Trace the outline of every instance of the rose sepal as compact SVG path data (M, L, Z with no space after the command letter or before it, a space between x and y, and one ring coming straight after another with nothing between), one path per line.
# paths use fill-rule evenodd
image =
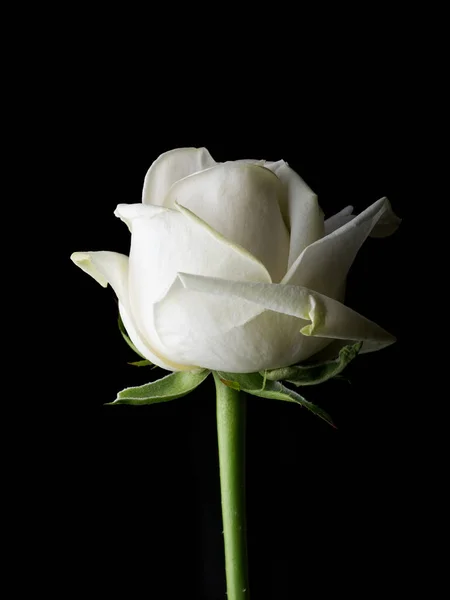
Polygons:
M319 362L315 362L308 365L300 364L287 367L270 370L263 372L268 380L275 381L284 380L297 386L298 387L303 386L316 385L324 382L340 374L344 369L358 354L362 346L362 342L346 345L339 351L339 355L336 359Z
M278 381L271 381L259 373L246 374L221 372L218 371L217 374L222 383L233 389L245 392L252 395L266 398L296 403L306 408L325 421L335 428L335 426L330 416L324 410L312 403L296 392L286 387Z
M205 369L199 372L181 371L183 372L174 372L158 380L139 386L126 388L118 393L117 397L114 402L106 404L111 405L127 404L130 405L147 405L170 401L184 396L188 394L198 387L209 375L210 371Z

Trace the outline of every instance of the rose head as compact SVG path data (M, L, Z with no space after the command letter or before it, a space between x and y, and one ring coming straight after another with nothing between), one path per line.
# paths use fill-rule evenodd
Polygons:
M145 178L142 204L119 204L114 214L126 223L131 233L130 256L109 252L76 252L70 258L105 287L109 283L117 294L122 320L132 341L141 354L153 363L169 371L189 371L204 368L235 373L248 373L292 365L310 357L335 340L362 340L362 352L377 350L395 341L393 337L374 323L342 304L347 273L360 247L369 235L384 236L393 232L401 221L392 213L387 198L382 198L355 217L350 206L325 221L316 196L285 161L272 162L250 160L216 163L206 149L185 148L173 150L162 155L152 164Z

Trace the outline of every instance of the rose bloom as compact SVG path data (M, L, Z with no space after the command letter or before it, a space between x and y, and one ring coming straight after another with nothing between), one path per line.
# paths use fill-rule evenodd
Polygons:
M205 148L182 148L163 153L151 166L145 177L142 204L119 204L114 214L126 223L131 233L130 257L113 252L76 252L70 258L105 287L110 284L118 297L121 318L134 345L150 362L170 371L190 371L202 368L238 373L248 373L291 365L306 360L335 340L363 340L362 352L377 350L396 341L389 333L343 304L346 276L360 247L369 235L381 237L394 232L400 221L393 213L386 197L377 201L356 217L349 206L325 221L316 195L285 161L245 160L216 163Z

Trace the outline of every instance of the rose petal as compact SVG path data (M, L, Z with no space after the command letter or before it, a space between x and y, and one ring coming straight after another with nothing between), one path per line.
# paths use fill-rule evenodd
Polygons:
M96 280L101 286L106 288L109 283L115 292L118 298L126 301L128 293L128 285L127 281L128 275L128 256L119 253L106 251L100 251L96 252L74 252L70 258L77 266Z
M264 164L267 168L273 171L286 187L286 194L281 205L281 211L290 228L290 244L288 264L288 270L305 248L323 236L324 230L323 214L320 208L317 197L301 178L285 161L281 161Z
M376 238L380 238L387 237L391 235L397 230L403 220L397 216L393 211L389 202L388 201L387 206L385 211L377 222L374 227L370 233L370 237Z
M348 206L341 211L325 220L324 227L324 236L326 236L347 223L357 216L352 214L353 210L353 206Z
M215 364L223 366L222 358L218 363L216 358L225 352L226 341L224 337L230 331L244 324L265 310L253 303L235 298L228 298L211 295L186 289L177 277L168 292L154 307L154 325L160 339L174 358L179 362L195 362L195 364ZM246 360L244 364L249 365L253 364L254 358L250 356ZM211 338L215 338L213 345L207 341ZM253 354L259 355L259 349L255 348ZM233 362L241 359L237 357L233 357Z
M252 318L250 303L235 297L230 298L206 294L185 289L184 294L171 299L175 302L171 305L161 301L161 314L156 307L155 316L158 332L173 356L180 363L191 361L205 368L216 370L226 369L230 372L241 373L249 373L289 365L305 359L314 354L329 343L328 339L303 336L298 329L307 322L287 315L262 309L253 304L255 313ZM175 301L183 299L182 316L177 320ZM249 319L243 323L245 305ZM233 304L237 309L233 320ZM201 319L203 308L206 319Z
M215 165L216 163L206 148L179 148L164 153L157 158L153 163L146 174L144 182L142 202L146 204L164 205L167 192L173 183L187 176Z
M119 204L114 211L114 215L122 220L127 225L130 233L132 229L131 224L132 220L139 217L151 218L170 209L161 206L141 204Z
M238 280L271 282L270 276L265 267L247 251L231 243L187 209L180 207L181 212L168 210L150 218L140 216L131 219L132 235L130 258L130 296L133 314L139 326L148 338L152 341L157 335L154 324L153 305L166 294L177 275L178 270L207 275L217 275Z
M267 309L289 315L300 319L312 321L311 323L303 326L300 330L303 335L340 339L376 342L379 347L391 344L395 341L394 337L376 324L339 302L305 287L279 284L254 283L231 281L214 277L207 277L183 273L179 273L179 277L185 287L191 290L227 297L234 297L252 302Z
M389 208L375 225L369 235L374 238L391 236L395 232L401 223L401 219L395 215L389 205ZM325 221L325 236L333 232L352 220L357 216L353 214L353 206L348 206Z
M270 170L253 164L237 164L233 162L227 162L187 177L174 184L169 191L166 198L166 206L172 207L178 204L187 208L205 221L228 240L245 248L263 263L269 272L273 281L280 281L286 272L289 249L289 235L280 211L279 198L285 193L282 183Z
M291 267L281 283L299 285L315 290L333 298L339 297L342 291L349 270L359 249L374 227L382 218L390 223L398 218L393 215L388 198L382 198L369 207L359 215L338 229L307 247Z
M226 367L230 372L243 373L290 365L309 358L330 344L336 338L347 340L364 340L362 351L367 352L383 348L394 341L393 337L375 324L340 303L308 290L292 286L241 283L179 273L179 281L175 281L166 297L155 306L155 324L162 341L170 350L171 354L179 363L191 362L212 370L220 370ZM255 302L253 317L250 302ZM187 287L183 291L181 281Z
M109 283L115 292L119 300L119 308L123 323L132 342L143 356L153 363L163 368L171 371L178 370L191 370L197 367L176 364L155 351L140 333L137 328L131 314L128 291L128 272L129 260L127 256L114 252L101 251L97 252L76 252L71 255L72 261L104 287Z

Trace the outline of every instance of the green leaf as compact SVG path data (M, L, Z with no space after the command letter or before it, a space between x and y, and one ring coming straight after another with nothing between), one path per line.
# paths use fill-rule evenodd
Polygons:
M259 373L245 374L241 374L221 372L217 373L222 382L226 384L233 383L233 386L228 385L234 389L239 389L249 394L261 397L286 401L296 403L306 408L324 420L332 426L335 427L330 416L324 410L307 400L295 391L289 389L279 382L266 379Z
M127 388L118 393L116 400L108 405L126 404L135 405L145 405L169 401L186 395L192 391L202 383L210 373L207 369L198 373L188 372L174 372L156 381L140 386Z
M301 386L314 385L322 383L333 377L336 377L357 355L362 345L362 341L355 344L344 346L340 351L337 359L310 365L299 365L278 369L270 370L266 372L267 379L275 381L281 380L285 380L297 386Z
M153 366L153 368L156 368L156 365L152 365L154 364L147 360L140 360L142 361L128 362L129 365L138 367L149 366Z
M129 337L126 330L122 320L119 313L118 320L118 324L120 332L121 332L122 336L130 348L143 359L146 360L144 356L139 352ZM148 362L147 360L148 364L152 364L149 360Z

